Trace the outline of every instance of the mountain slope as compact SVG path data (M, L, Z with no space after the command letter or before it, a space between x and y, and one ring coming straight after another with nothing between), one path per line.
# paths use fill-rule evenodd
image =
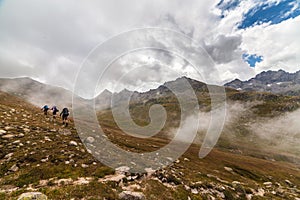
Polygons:
M188 98L192 95L185 84L189 84L197 96L202 96L199 98L199 102L203 102L204 97L209 98L208 88L206 84L196 80L186 77L180 77L173 81L167 82L157 88L144 92L130 91L125 89L117 93L112 93L107 90L104 91L95 98L96 107L99 111L102 108L110 108L112 102L113 108L126 102L126 100L130 99L130 103L139 103L151 101L155 101L158 99L162 100L163 98L166 102L175 100L176 98L174 91L184 95ZM236 90L229 88L225 88L226 91L231 92ZM220 86L213 86L216 87L223 88Z
M280 71L269 71L263 72L250 79L251 80L243 81L236 79L234 80L225 84L224 86L234 88L239 90L269 92L277 94L291 95L296 96L300 95L300 71L298 71L294 73L289 73L282 70L278 70Z
M7 78L0 78L0 91L10 93L18 96L29 102L33 103L33 104L41 107L45 104L48 104L49 106L56 105L60 107L66 106L70 107L72 103L72 92L69 91L60 87L53 86L41 83L30 78L15 78L11 79Z
M0 126L0 199L14 199L23 192L35 190L42 192L52 199L117 199L124 194L143 195L147 199L210 199L214 198L223 199L246 199L251 197L261 199L294 199L300 195L298 187L300 183L299 168L295 165L286 161L276 162L232 152L221 148L216 148L204 159L198 159L199 144L192 145L188 151L172 165L147 176L142 176L138 174L119 174L101 164L90 155L82 144L72 123L68 128L61 127L61 121L52 122L41 113L40 109L26 102L21 98L0 91L0 115L1 119ZM102 124L103 129L112 142L127 150L138 151L154 151L157 147L165 145L168 141L162 138L156 137L145 139L130 137L116 127L109 124Z

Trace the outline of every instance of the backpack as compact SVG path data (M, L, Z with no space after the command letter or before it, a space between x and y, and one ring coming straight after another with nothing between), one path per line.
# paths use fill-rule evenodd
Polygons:
M62 111L63 115L69 115L69 110L66 108L65 107Z
M54 112L58 112L58 110L56 106L53 106L52 109Z
M46 105L42 108L45 110L48 110L49 109L48 105Z

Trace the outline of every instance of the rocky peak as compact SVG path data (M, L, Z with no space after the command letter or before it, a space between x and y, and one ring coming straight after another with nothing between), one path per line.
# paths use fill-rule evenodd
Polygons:
M300 94L300 71L298 71L294 73L285 72L284 70L273 71L269 70L270 71L265 71L246 81L241 81L238 79L236 79L230 82L225 84L225 86L237 89L251 91L261 91L270 92L278 94L291 95L296 96Z

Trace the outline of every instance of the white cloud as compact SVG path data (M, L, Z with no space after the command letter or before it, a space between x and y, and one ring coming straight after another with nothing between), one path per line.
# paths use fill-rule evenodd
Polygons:
M300 68L300 36L300 29L298 28L300 25L300 15L299 17L292 19L287 20L279 24L273 25L264 25L256 26L246 30L242 33L243 39L242 48L251 54L255 54L263 56L264 60L256 65L255 71L258 73L262 71L271 69L274 70L283 69L292 72L298 71Z
M220 83L236 78L247 79L264 69L273 69L282 68L289 71L295 71L299 65L299 29L299 18L291 19L276 25L262 25L253 27L243 31L236 28L243 18L243 14L260 3L256 0L242 1L236 9L225 12L223 19L219 17L220 11L215 7L219 1L215 0L198 1L194 0L180 1L182 0L166 1L155 0L151 1L139 1L135 0L123 1L109 1L99 0L95 1L51 0L40 1L36 0L19 1L15 0L4 0L0 6L0 73L2 77L30 76L51 84L57 85L72 89L79 66L90 50L98 44L121 32L136 28L147 27L155 27L170 28L185 33L204 46L212 56L221 75L221 80L214 80ZM165 65L173 65L175 70L193 78L197 78L193 70L183 61L175 60L163 54L155 54L156 59L161 59ZM258 64L255 70L251 68L242 60L242 55L246 52L264 56L264 61ZM107 87L113 88L112 83L117 81L132 62L127 61L124 66L118 63L118 68L112 71L114 75L107 78ZM161 78L154 81L163 82L172 78L175 73L168 73L164 70L159 70ZM141 55L134 64L145 64L145 56ZM122 87L133 87L130 81L124 81ZM153 71L149 69L140 77L145 77L148 73L153 75ZM167 45L170 40L165 40L163 45ZM140 80L139 85L147 85ZM139 76L142 72L135 74ZM213 79L213 75L208 78Z

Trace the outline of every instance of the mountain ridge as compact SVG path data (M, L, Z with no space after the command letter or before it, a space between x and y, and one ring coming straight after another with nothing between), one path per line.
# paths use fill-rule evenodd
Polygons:
M279 94L294 96L299 96L300 94L300 70L296 72L292 73L287 72L281 69L277 71L267 70L269 71L264 71L254 77L250 79L245 81L241 81L240 79L235 79L223 85L226 87L230 87L239 90L251 91L268 92Z

